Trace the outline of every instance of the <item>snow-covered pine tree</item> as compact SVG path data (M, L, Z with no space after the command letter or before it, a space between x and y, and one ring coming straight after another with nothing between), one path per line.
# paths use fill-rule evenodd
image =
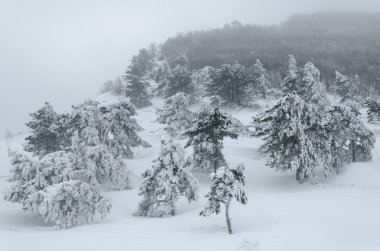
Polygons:
M172 69L171 70L168 75L167 80L165 84L164 90L163 90L165 98L169 98L174 95L180 92L186 93L190 98L190 101L193 102L194 100L194 96L195 88L192 81L192 73L190 69L186 66L178 65Z
M255 136L263 136L266 142L260 148L261 153L269 154L267 165L278 170L286 171L287 170L295 171L297 181L301 183L308 181L314 182L315 170L321 162L323 158L327 158L328 149L327 140L322 125L321 116L315 110L308 106L304 100L295 94L289 94L279 100L275 106L256 118L253 123L256 130Z
M287 66L288 66L288 69L281 85L281 89L283 94L283 96L285 96L289 94L298 93L299 91L299 69L298 69L296 60L293 55L289 55L289 58Z
M166 125L165 130L169 135L173 137L181 134L190 127L193 119L193 113L189 109L189 98L184 92L180 92L166 99L165 100L163 109L157 109L157 120L158 122Z
M329 136L329 141L331 146L332 160L331 167L338 171L345 163L370 160L372 156L371 152L373 148L376 139L373 133L367 128L350 107L338 106L332 106L327 112L325 125L324 125Z
M252 88L256 91L254 92L261 94L264 99L266 99L266 93L269 88L270 90L270 86L269 77L267 73L267 72L263 66L263 65L259 59L257 59L257 60L253 67L253 84Z
M365 102L367 109L368 107L367 114L368 121L369 123L376 122L380 122L380 102L378 102L372 99L368 98L367 98Z
M301 78L298 93L299 96L304 99L307 103L315 105L316 109L320 112L324 112L324 111L329 104L329 102L324 84L320 81L320 72L311 62L307 62L301 72Z
M101 111L97 102L91 101L87 101L79 106L74 107L73 111L70 115L68 122L72 131L71 138L72 146L71 144L70 150L76 154L82 161L82 164L92 171L97 180L101 184L108 183L109 180L113 185L113 188L119 190L128 188L128 182L127 169L125 163L121 160L121 156L115 147L118 146L116 140L119 135L117 135L110 137L111 119L103 119Z
M192 81L195 88L195 90L194 95L198 102L199 102L200 99L206 95L207 91L206 92L206 87L209 85L212 80L211 76L215 70L213 67L207 66L195 72L192 75Z
M352 78L348 78L350 77L344 75L337 71L335 71L335 76L336 74L335 80L333 84L332 89L337 95L341 97L341 98L340 102L344 102L347 100L357 100L357 99L359 92L358 86L360 83L359 77L356 75Z
M184 152L180 145L175 143L168 137L161 139L161 146L160 155L157 159L153 161L152 167L146 170L143 174L143 181L139 189L139 195L144 197L143 199L139 204L135 215L140 216L157 217L161 217L169 215L175 215L175 203L181 195L184 197L190 202L198 200L198 184L193 175L183 168L184 156Z
M164 96L164 89L168 82L168 77L170 74L171 70L169 64L165 59L164 61L160 61L155 64L157 64L152 70L151 74L150 74L152 79L157 83L157 91L159 95Z
M131 148L139 146L147 147L150 145L140 138L137 133L141 128L132 116L135 115L135 108L128 102L123 102L105 107L99 107L99 103L94 101L88 101L78 106L74 106L72 111L66 120L69 136L71 140L71 145L70 150L78 155L83 161L83 165L91 167L100 184L112 182L113 188L118 190L128 188L127 168L121 157L131 157L132 153Z
M189 165L196 170L208 171L212 170L215 172L219 167L227 165L222 152L224 138L228 137L235 139L239 136L235 133L231 132L230 125L231 121L216 108L212 111L208 111L204 106L197 117L196 124L184 134L189 137L189 139L185 147L193 146L193 154L189 159L187 165Z
M58 120L59 116L52 107L47 101L44 106L35 112L30 114L32 120L26 123L27 127L31 128L31 134L25 138L26 143L25 148L24 146L25 151L32 152L34 156L42 157L47 154L53 152L57 151L61 149L60 136L56 129L57 126L56 123Z
M144 78L139 68L138 61L137 57L133 57L133 58L131 63L126 71L126 75L123 77L126 82L126 88L125 92L126 96L130 99L131 103L135 105L138 108L146 107L152 104L150 101L150 97L148 93L148 89L147 88L149 84Z
M246 99L247 92L246 91L248 83L246 71L245 67L241 65L236 61L234 65L226 64L222 65L221 68L216 70L212 76L212 80L206 88L208 95L214 100L218 101L213 103L218 106L220 105L225 106L243 106Z
M100 125L101 130L106 131L101 134L105 136L104 140L107 145L111 150L114 156L119 156L123 158L132 158L133 156L132 148L139 147L143 147L145 148L150 147L150 144L143 140L141 138L137 133L144 130L137 122L135 118L132 117L136 115L136 110L131 103L126 101L123 101L103 107L100 107L101 117L102 115L101 127Z
M233 198L235 198L239 203L243 204L247 204L247 197L244 191L240 186L245 184L245 177L243 172L245 168L243 164L241 164L235 167L231 168L225 166L219 167L216 172L212 172L209 178L211 182L210 190L205 197L208 198L207 204L203 210L200 213L201 216L208 216L213 213L218 214L221 212L221 205L224 204L225 206L225 213L227 226L229 234L233 234L230 215L230 206Z

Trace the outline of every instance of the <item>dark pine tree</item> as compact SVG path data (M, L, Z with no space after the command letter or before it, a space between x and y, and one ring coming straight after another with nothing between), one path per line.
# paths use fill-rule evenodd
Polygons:
M233 65L227 64L222 65L220 69L216 70L214 74L212 74L212 80L206 88L208 95L220 98L221 102L220 105L234 105L243 106L247 96L247 90L248 82L245 67L236 62Z
M372 123L373 122L380 122L380 102L378 102L372 99L367 99L365 103L367 107L368 108L367 113L368 122Z
M135 105L138 109L144 107L151 105L150 98L147 88L149 84L148 82L144 80L143 72L139 65L138 58L137 56L134 56L131 63L126 71L126 74L124 78L127 83L125 92L126 96L130 98L131 103Z
M204 170L212 170L215 172L220 166L227 166L222 151L224 138L228 137L235 139L239 136L235 133L231 132L229 128L231 121L216 108L212 112L201 115L195 125L184 134L190 137L185 147L193 146L195 150L193 154L192 161L197 160L191 164L195 168L200 167ZM202 144L206 146L207 150L202 152ZM209 166L205 165L207 162Z
M47 154L57 151L61 149L60 136L58 128L57 123L59 119L59 115L55 112L52 106L46 101L45 105L34 113L31 113L32 120L26 123L26 126L31 129L31 135L25 138L26 142L25 151L32 152L34 156L42 157Z

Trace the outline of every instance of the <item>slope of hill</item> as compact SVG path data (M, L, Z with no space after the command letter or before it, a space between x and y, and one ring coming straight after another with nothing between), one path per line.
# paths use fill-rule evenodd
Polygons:
M52 231L51 226L43 222L39 217L24 213L20 206L0 199L0 250L63 250L143 250L216 250L220 251L247 250L380 250L380 219L378 215L380 208L380 168L380 139L375 146L372 162L350 164L342 174L333 176L319 184L315 185L297 183L292 173L283 173L272 170L265 166L265 157L258 154L257 150L262 141L258 138L242 137L237 140L226 140L224 152L226 159L231 163L245 162L246 166L248 204L244 206L234 204L231 210L234 235L227 235L223 214L206 218L200 217L199 212L205 203L205 195L210 184L205 173L194 173L201 185L199 202L189 205L181 199L178 204L178 213L175 217L159 218L148 218L131 216L139 201L138 186L141 180L140 175L157 155L163 130L162 126L155 121L155 109L162 106L162 100L154 99L153 106L138 110L137 120L145 130L139 134L153 146L147 149L136 149L135 158L126 161L132 178L132 190L106 193L112 198L113 208L111 215L104 220L92 225L82 226L60 231ZM10 166L4 141L0 141L0 191L6 190ZM249 108L233 113L236 118L244 118L243 122L247 124L254 113ZM108 93L97 98L99 102L113 103L119 100ZM12 140L12 149L20 149L24 138L21 136ZM380 137L380 125L370 125L371 129Z

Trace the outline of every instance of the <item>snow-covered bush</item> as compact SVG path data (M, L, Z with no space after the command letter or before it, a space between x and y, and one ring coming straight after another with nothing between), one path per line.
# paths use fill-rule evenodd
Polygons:
M174 136L181 135L186 129L190 128L193 118L193 113L189 109L189 97L184 93L180 92L166 99L165 100L163 109L158 109L156 113L158 117L157 118L158 122L166 125L165 130L170 136Z
M38 194L40 201L38 205L38 213L43 217L45 221L53 223L55 229L62 229L85 224L91 223L98 218L103 219L111 211L111 204L110 200L104 197L89 184L78 180L69 180L48 187L38 192Z
M97 182L91 169L82 164L82 160L75 154L68 152L58 151L46 155L41 160L33 161L22 155L18 154L13 158L13 173L11 181L15 182L11 188L5 194L5 199L14 202L22 203L24 211L36 213L42 216L46 221L53 222L58 229L80 224L93 222L94 216L98 214L103 218L110 210L110 202L101 195L95 190Z
M229 234L232 234L232 229L230 215L230 206L233 198L235 198L239 203L243 204L247 204L247 197L244 191L241 186L245 184L245 177L243 172L245 168L243 164L237 166L232 168L224 167L219 167L216 172L212 172L209 178L211 182L210 190L205 197L208 198L207 204L203 210L200 213L201 216L208 216L213 213L218 214L221 212L221 205L224 204L225 206L226 220Z
M4 199L13 202L21 202L25 196L25 191L27 188L30 181L35 178L37 170L35 161L23 154L19 153L13 153L11 160L11 176L8 180L9 182L13 182L11 188L6 191L4 195Z
M142 175L144 180L139 189L139 195L143 196L143 200L138 204L138 208L134 214L138 216L159 217L170 215L175 215L175 203L180 196L184 196L189 202L198 200L198 184L194 177L190 173L183 169L184 155L183 149L177 144L173 143L170 138L166 138L161 141L161 146L160 155L157 159L153 161L152 167L146 170Z

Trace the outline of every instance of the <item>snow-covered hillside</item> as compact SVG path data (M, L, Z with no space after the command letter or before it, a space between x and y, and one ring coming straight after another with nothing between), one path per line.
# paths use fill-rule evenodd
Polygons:
M153 146L147 149L141 148L135 149L134 159L126 160L130 173L132 190L107 192L112 199L113 208L110 215L104 220L92 225L81 226L60 231L52 231L51 226L43 222L41 218L23 212L20 205L0 200L0 250L8 251L17 250L92 250L145 250L216 250L220 251L245 250L364 250L380 250L380 125L367 125L375 132L378 139L373 152L372 162L350 164L341 174L332 176L316 185L300 184L295 180L294 173L285 173L277 172L265 166L265 158L257 153L261 140L256 138L242 137L236 140L230 139L225 140L224 156L232 164L245 163L247 182L245 189L248 197L248 204L244 206L233 204L231 209L232 223L235 234L229 236L226 230L224 215L200 217L199 213L206 201L204 197L209 185L206 173L194 173L200 184L200 201L189 205L182 199L177 206L177 215L173 217L157 218L134 217L132 214L141 198L137 194L137 188L141 180L141 174L157 156L164 127L156 121L155 109L162 106L162 100L152 99L153 106L138 110L137 121L145 130L140 133L141 137ZM0 191L6 190L10 167L5 141L0 141ZM246 109L231 114L246 124L250 122L253 112ZM12 150L21 149L25 134L12 139ZM113 95L103 94L96 99L100 102L110 103L118 101Z

